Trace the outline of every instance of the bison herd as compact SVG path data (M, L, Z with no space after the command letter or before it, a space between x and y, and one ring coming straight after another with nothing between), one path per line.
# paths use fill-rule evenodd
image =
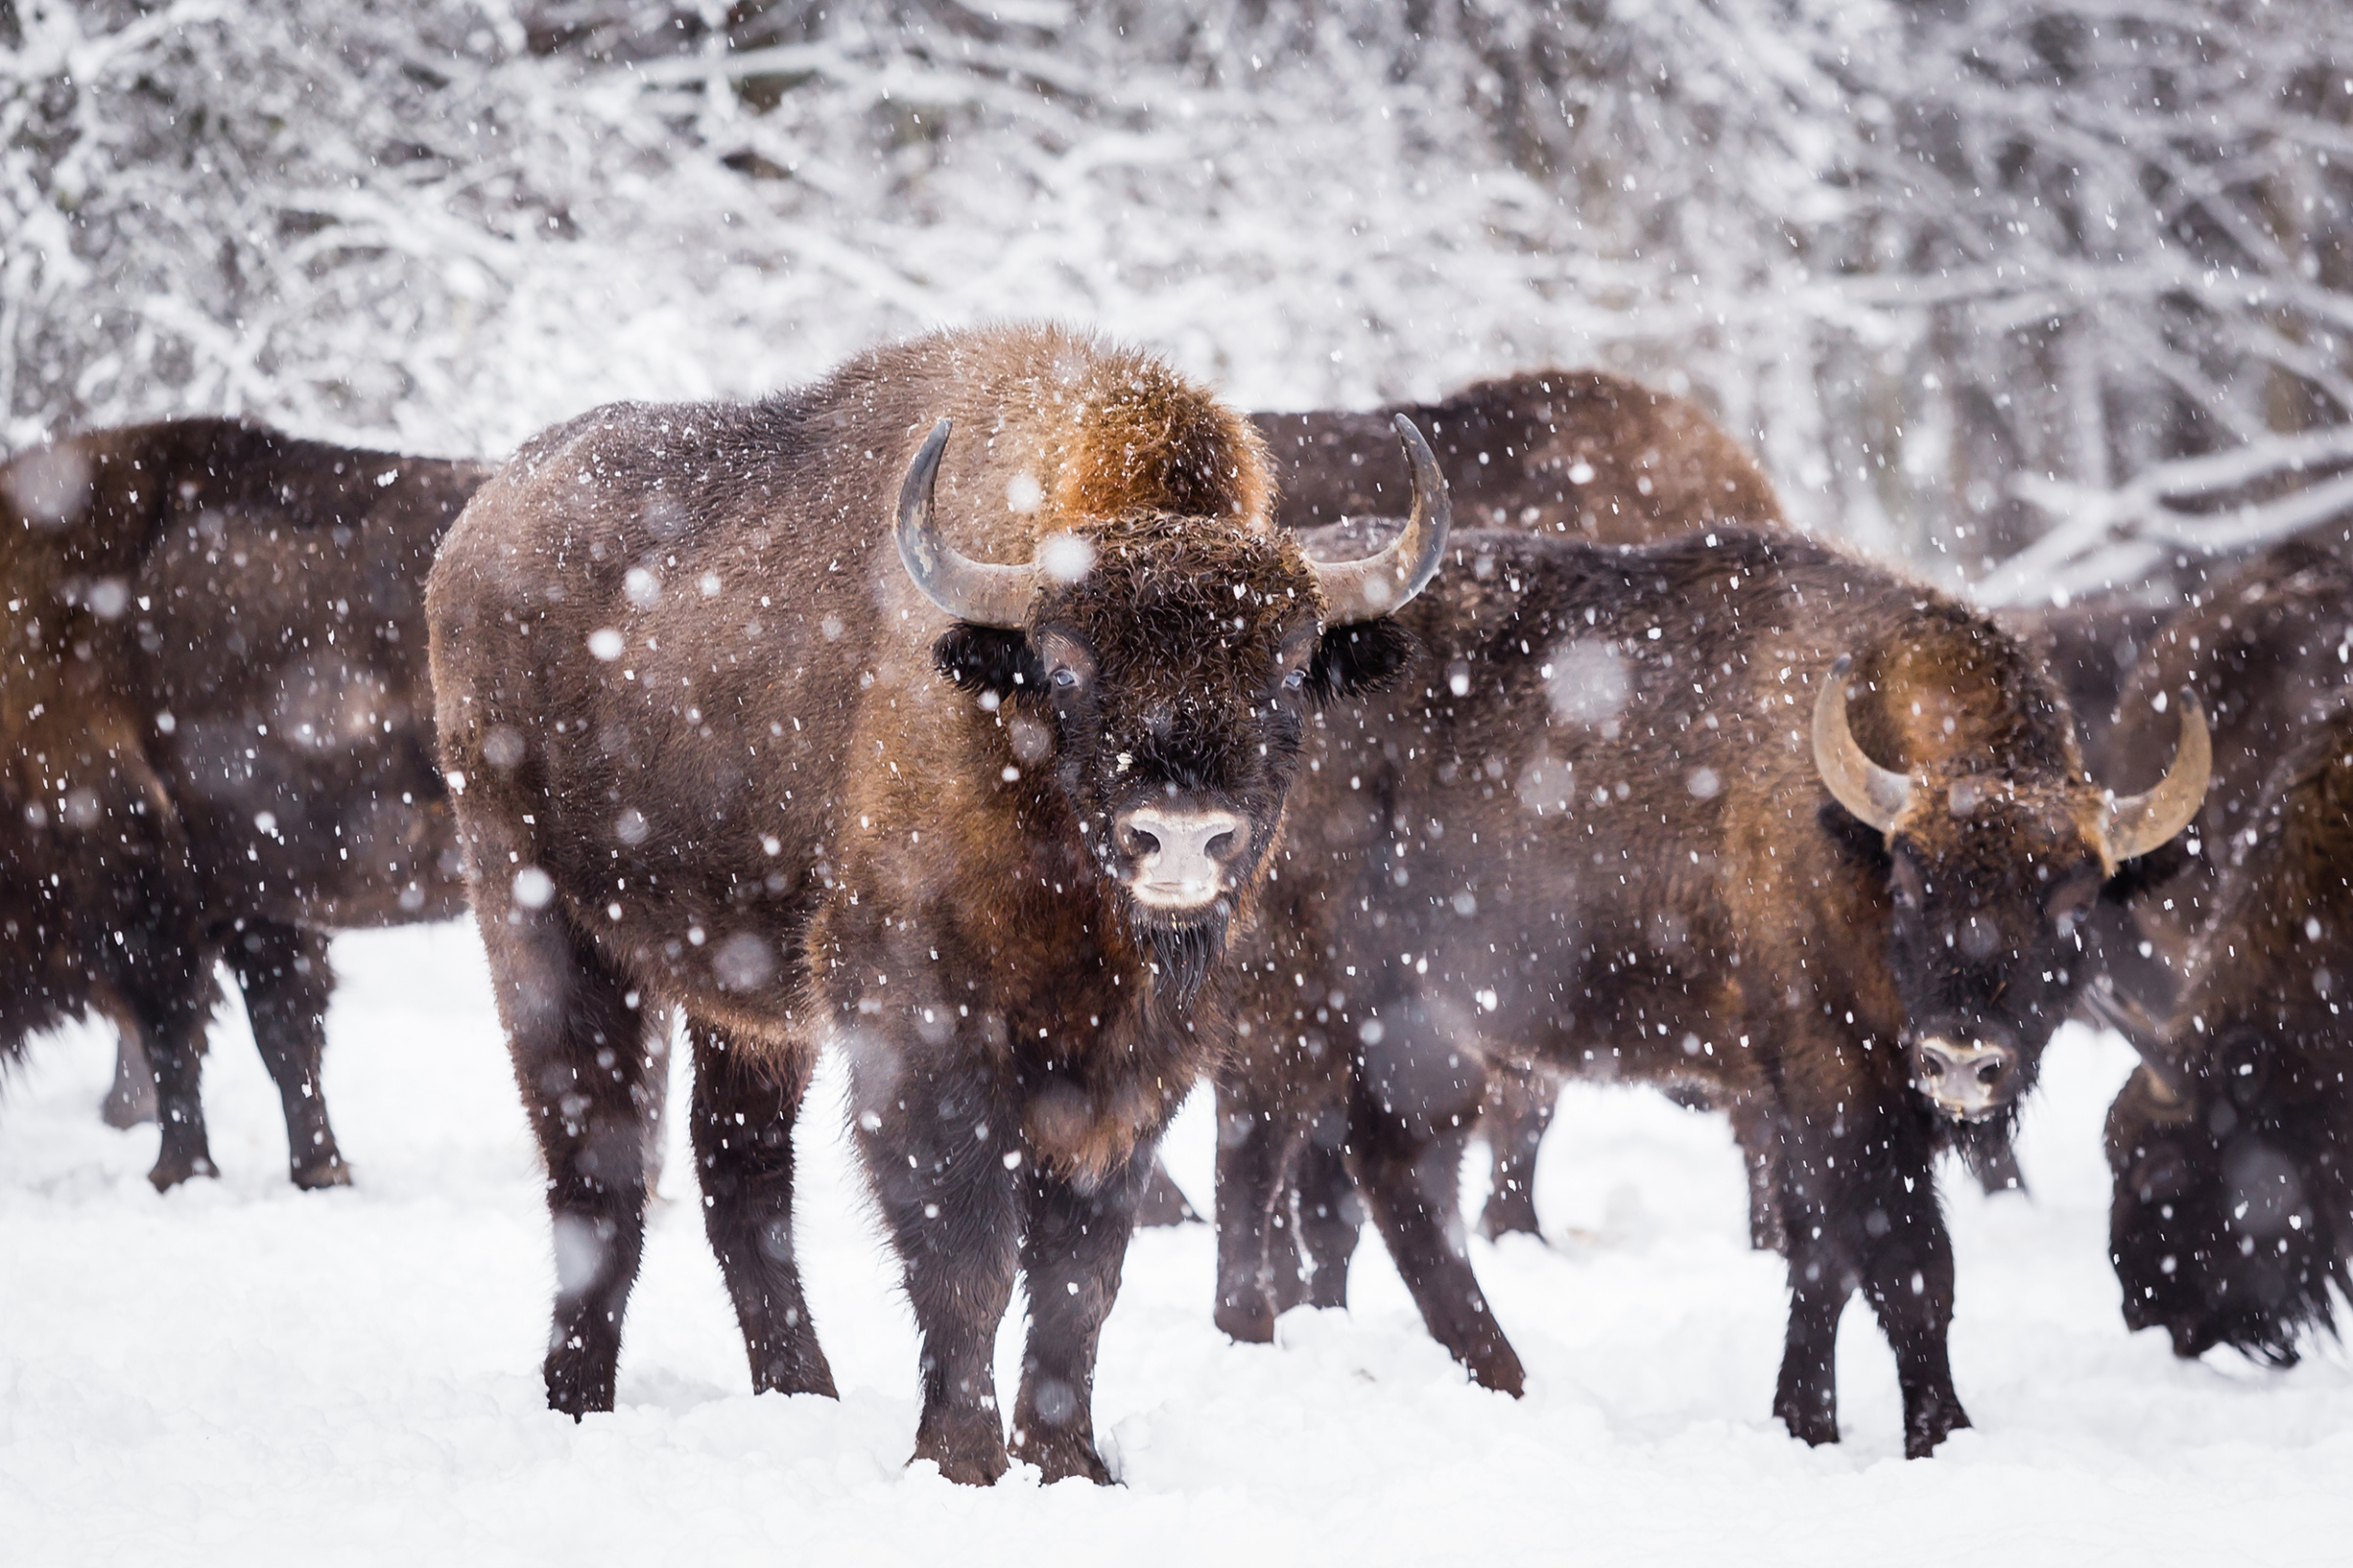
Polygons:
M1935 1187L1938 1152L2010 1183L2009 1130L2058 1023L2079 1015L2121 1028L2144 1058L2109 1113L2113 1249L2128 1324L2288 1362L2353 1260L2341 1011L2353 998L2353 564L2322 542L2291 541L2169 609L2130 597L2008 622L1789 528L1755 464L1691 405L1593 371L1524 375L1376 413L1243 416L1152 358L1055 328L948 332L864 354L811 386L748 405L611 406L543 433L499 468L332 448L235 420L189 420L57 439L0 467L8 646L0 662L0 1053L69 1016L104 1015L123 1041L111 1119L159 1121L158 1189L213 1172L197 1080L224 960L284 1106L295 1183L347 1182L319 1085L332 931L475 912L524 1108L545 1158L557 1278L546 1393L572 1417L611 1408L674 1027L694 1057L689 1124L706 1221L760 1390L834 1392L793 1249L794 1123L820 1053L846 1058L854 1136L922 1335L917 1457L979 1484L1009 1466L1108 1481L1092 1427L1095 1351L1134 1225L1183 1211L1153 1157L1174 1109L1206 1077L1218 1099L1216 1322L1254 1341L1293 1303L1344 1304L1349 1257L1369 1217L1434 1335L1483 1386L1518 1394L1524 1374L1460 1240L1458 1156L1482 1129L1497 1151L1488 1229L1534 1229L1527 1178L1558 1080L1642 1081L1729 1118L1748 1168L1753 1241L1787 1255L1790 1304L1774 1412L1809 1444L1838 1439L1833 1347L1844 1303L1859 1290L1894 1350L1912 1456L1967 1423L1946 1353L1955 1268ZM1007 1429L991 1355L1018 1275L1029 1330Z

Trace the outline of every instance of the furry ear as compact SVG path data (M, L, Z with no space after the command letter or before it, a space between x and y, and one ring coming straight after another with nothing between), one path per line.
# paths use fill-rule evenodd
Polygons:
M2145 855L2125 862L2101 888L2100 902L2124 906L2169 882L2187 869L2190 857L2183 841L2189 834L2181 834Z
M1307 691L1318 702L1383 688L1399 672L1418 650L1413 636L1391 618L1330 628L1323 633L1308 669Z
M1003 696L1019 689L1035 692L1044 689L1045 669L1021 631L958 622L940 636L933 648L934 666L960 689L971 691L994 691Z

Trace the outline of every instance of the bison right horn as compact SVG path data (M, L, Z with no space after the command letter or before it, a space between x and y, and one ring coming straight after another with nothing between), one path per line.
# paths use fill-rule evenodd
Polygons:
M1424 438L1409 418L1400 414L1393 420L1408 458L1412 481L1410 514L1402 534L1381 553L1360 561L1309 566L1326 603L1329 626L1355 624L1389 615L1420 593L1434 577L1442 561L1450 526L1450 505L1446 482Z
M1024 625L1041 571L1036 564L1008 565L976 562L959 553L940 536L935 525L933 494L938 466L951 430L951 419L944 417L937 422L912 461L904 478L897 515L897 543L902 561L912 581L938 608L955 618L980 627L1018 628Z
M2113 800L2107 808L2103 826L2109 855L2117 864L2154 850L2172 839L2195 818L2208 789L2211 767L2211 744L2206 720L2195 693L2186 689L2180 695L2182 704L2176 756L2163 778L2152 788L2137 795Z
M1851 734L1847 714L1848 676L1854 661L1842 653L1835 662L1817 700L1812 722L1813 753L1817 770L1834 798L1854 816L1885 834L1900 815L1912 795L1912 779L1907 775L1879 765L1866 757Z

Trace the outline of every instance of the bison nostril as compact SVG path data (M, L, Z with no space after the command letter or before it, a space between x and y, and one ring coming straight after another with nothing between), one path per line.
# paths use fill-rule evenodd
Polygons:
M1999 1058L1983 1061L1977 1069L1977 1076L1980 1083L1988 1087L1993 1086L2001 1077L2004 1064Z
M1235 836L1232 832L1226 832L1209 839L1203 847L1205 854L1213 859L1221 861L1230 858L1237 848Z
M1947 1066L1941 1057L1930 1054L1925 1059L1925 1068L1928 1076L1934 1078L1942 1078Z
M1157 854L1161 848L1158 838L1150 832L1130 827L1127 834L1129 854L1142 857Z

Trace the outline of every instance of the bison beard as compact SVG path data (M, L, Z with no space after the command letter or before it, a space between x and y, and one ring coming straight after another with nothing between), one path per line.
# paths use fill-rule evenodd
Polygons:
M1190 1005L1225 950L1232 906L1222 899L1203 917L1177 927L1157 923L1148 932L1157 992L1180 1007Z

